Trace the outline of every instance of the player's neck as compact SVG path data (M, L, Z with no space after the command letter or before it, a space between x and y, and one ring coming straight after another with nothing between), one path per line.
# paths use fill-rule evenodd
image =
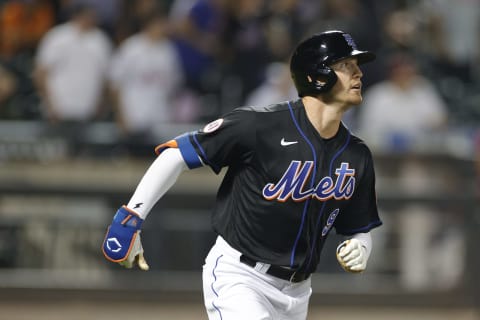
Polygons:
M338 132L340 124L344 111L340 108L327 104L322 101L312 97L307 96L302 98L303 103L305 107L306 113L309 120L317 131L321 137L327 139L333 137Z

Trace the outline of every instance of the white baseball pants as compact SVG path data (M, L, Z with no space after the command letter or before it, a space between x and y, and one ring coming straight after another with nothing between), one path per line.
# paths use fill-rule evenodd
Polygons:
M253 268L239 261L241 253L230 246L220 235L206 258L203 268L203 289L205 306L210 320L305 320L307 316L308 304L311 293L311 282L310 278L302 282L294 283L274 277L263 272L265 268Z

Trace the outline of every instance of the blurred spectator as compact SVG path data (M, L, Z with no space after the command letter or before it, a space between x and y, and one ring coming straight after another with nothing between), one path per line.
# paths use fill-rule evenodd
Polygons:
M168 26L167 15L161 10L150 12L150 16L146 18L141 32L126 39L118 49L113 58L110 70L110 79L117 121L122 130L126 135L128 149L140 149L144 146L148 146L148 154L151 154L154 141L152 141L152 130L156 126L176 120L175 99L175 94L179 93L182 82L182 70L176 50L172 42L167 38Z
M14 0L3 3L0 7L0 55L5 59L11 58L14 55L24 51L33 52L42 36L52 27L55 21L55 16L53 7L50 1L44 0Z
M326 0L320 8L319 14L322 17L312 24L310 29L314 32L319 32L319 30L331 29L348 30L357 41L359 47L366 47L375 51L379 44L378 32L372 32L378 28L377 18L367 5L369 1L343 0Z
M164 1L160 0L138 0L134 1L126 0L122 0L118 7L118 17L113 36L113 38L116 43L120 43L127 38L134 34L140 32L144 20L154 11L159 7L164 7Z
M45 117L51 124L63 124L57 127L67 134L69 138L73 139L72 148L82 136L81 132L83 125L98 116L99 109L104 98L103 93L108 63L110 58L111 44L108 38L96 25L96 14L92 7L81 5L72 7L72 18L67 22L51 29L42 40L37 53L35 71L35 79L42 101L42 105Z
M431 64L430 77L434 79L442 95L449 104L456 107L451 109L454 120L459 124L476 126L480 119L478 98L480 74L480 0L461 0L457 1L433 0L422 0L416 5L417 19L424 23L424 28L421 41L416 44L423 49Z
M476 180L475 193L477 200L480 200L480 129L477 128L476 132L474 135L474 158L475 164Z
M39 90L42 96L45 115L50 122L54 123L60 121L89 121L95 116L102 98L102 94L108 61L110 56L111 45L105 34L95 26L95 12L92 8L85 6L78 6L73 10L71 20L50 30L42 40L37 53L35 76Z
M31 78L32 66L32 56L27 53L18 53L11 58L0 62L0 80L2 88L0 95L0 119L19 120L37 119L41 117L38 105L38 97Z
M414 15L414 13L407 9L398 9L390 12L386 15L383 27L383 35L382 48L384 53L390 53L401 50L405 50L414 51L416 45L419 41L420 34L418 32L420 26Z
M181 62L187 86L194 91L202 93L208 90L208 79L214 71L219 54L220 48L220 41L219 37L224 27L225 13L225 6L228 0L197 0L190 9L186 15L180 15L179 20L173 21L173 37Z
M402 154L402 161L396 168L396 192L415 197L438 193L446 188L451 181L447 179L442 180L443 175L432 167L429 162L420 160L415 154L420 150L425 151L446 126L448 117L447 108L440 94L428 79L423 76L411 56L404 51L398 51L388 56L388 78L372 86L365 92L363 104L359 109L359 132L366 140L386 151ZM462 269L463 242L454 225L443 225L438 218L439 211L429 205L407 201L396 209L397 225L399 232L399 244L400 278L402 286L409 290L424 290L428 288L450 288L456 284Z
M378 52L378 48L380 44L379 22L375 13L370 6L370 1L344 0L324 0L319 7L316 19L310 25L307 31L307 34L315 33L324 30L332 29L343 30L349 33L355 39L358 46L366 48L371 51ZM362 66L362 70L365 70L365 76L362 78L363 86L365 89L375 82L379 80L379 70L376 63L374 64Z
M300 0L282 0L273 2L267 1L267 18L265 22L266 44L268 47L271 61L287 61L292 50L295 44L299 42L305 32L306 26L306 22L304 17L305 13L302 9Z
M401 286L410 291L418 291L436 289L446 290L454 288L458 285L464 271L465 251L464 235L461 230L462 219L456 207L449 212L445 205L437 205L411 201L407 201L397 207L395 216L399 220L393 223L399 234L399 275ZM398 167L399 171L396 180L397 191L406 196L416 197L423 195L454 194L453 186L459 186L458 181L449 174L450 170L433 166L431 160L423 159L419 156L407 155Z
M431 75L430 71L431 59L425 51L421 44L425 42L422 40L423 32L422 34L423 27L421 21L415 16L415 12L410 8L402 8L394 9L385 12L384 19L382 22L382 28L380 34L382 40L381 45L377 53L378 59L378 66L380 73L380 81L389 77L390 65L390 57L399 51L408 52L410 55L422 69L422 73L427 77Z
M266 106L274 103L277 101L282 101L293 100L298 96L290 76L289 66L284 63L275 62L268 65L265 80L260 86L252 91L248 96L246 100L246 105L253 106Z
M238 0L230 3L228 7L227 23L222 37L224 52L225 78L222 84L222 95L227 99L221 103L225 106L230 106L242 104L249 93L261 84L267 63L269 62L269 53L264 26L266 16L265 0ZM231 111L229 109L222 112Z
M17 85L16 79L12 73L1 65L0 66L0 116L3 112L3 106L6 101L11 98L16 89Z
M124 1L126 0L63 0L60 3L60 13L66 19L62 19L62 22L68 20L70 8L74 6L87 6L95 10L97 17L97 23L99 27L109 35L109 37L113 38L120 14L121 6Z
M447 108L439 94L427 78L420 75L415 63L407 53L396 53L389 58L389 77L384 81L378 83L366 90L363 103L359 110L359 129L366 139L375 139L383 145L395 151L402 151L412 146L418 136L439 128L446 124L447 118Z
M35 119L39 117L38 98L31 78L33 59L38 43L42 36L55 24L55 12L53 4L47 0L18 0L2 2L0 6L0 61L2 88L2 97L0 103L0 119Z
M425 41L422 44L428 52L431 58L435 60L437 68L444 73L445 78L454 76L464 82L469 82L480 79L478 65L480 61L480 0L459 0L455 1L443 0L423 0L419 2L417 10L421 19L423 19L427 27L424 37ZM460 94L457 98L462 98Z
M170 7L169 17L172 21L184 19L189 13L191 9L197 1L198 0L173 0Z

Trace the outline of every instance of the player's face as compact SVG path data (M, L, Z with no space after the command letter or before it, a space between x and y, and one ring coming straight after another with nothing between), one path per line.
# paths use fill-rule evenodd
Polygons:
M354 57L343 59L331 65L331 67L335 72L338 79L331 91L332 97L335 100L339 103L346 106L357 105L361 103L362 99L361 91L362 87L361 78L363 74L358 65L357 59Z

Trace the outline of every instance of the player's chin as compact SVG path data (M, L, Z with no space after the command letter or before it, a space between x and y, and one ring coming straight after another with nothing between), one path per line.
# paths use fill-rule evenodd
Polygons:
M362 90L360 89L352 89L350 90L350 94L352 98L352 99L356 99L359 103L362 101Z
M361 103L363 99L361 94L356 94L358 95L352 95L349 100L350 100L350 104L353 105L357 105L361 104Z

